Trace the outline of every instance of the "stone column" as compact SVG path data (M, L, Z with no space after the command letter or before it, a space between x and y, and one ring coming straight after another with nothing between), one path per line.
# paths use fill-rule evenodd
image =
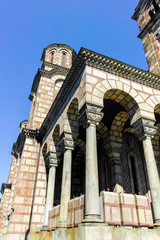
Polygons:
M139 119L138 121L133 124L134 130L135 135L140 139L138 140L142 140L145 158L147 169L149 181L150 188L152 200L152 202L154 217L155 226L159 226L160 228L160 187L159 176L155 159L153 148L152 144L151 139L154 135L155 134L157 129L154 125L154 121L145 119Z
M61 142L61 145L63 145L64 156L63 161L63 166L62 181L61 192L60 207L60 211L58 227L63 228L63 227L67 227L68 207L68 203L70 199L71 191L71 175L72 157L72 151L74 148L74 142L71 135L66 133Z
M42 225L47 226L48 224L48 216L49 210L51 210L53 206L54 200L55 181L56 170L57 164L58 166L58 161L56 155L56 153L49 152L46 157L46 163L49 169L48 180L47 193L45 209L44 222L44 224Z
M98 173L97 152L97 148L96 129L96 125L98 125L104 114L99 111L99 107L87 105L87 109L85 110L81 116L81 120L82 124L85 124L86 128L86 166L85 187L85 218L83 222L102 222L100 218L100 214L99 193L99 184Z

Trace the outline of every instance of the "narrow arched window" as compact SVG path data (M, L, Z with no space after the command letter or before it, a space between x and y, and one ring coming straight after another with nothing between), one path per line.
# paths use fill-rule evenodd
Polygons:
M62 58L62 64L63 68L65 65L65 59L66 55L67 54L63 53Z
M54 56L54 52L52 52L51 55L51 63L53 63Z

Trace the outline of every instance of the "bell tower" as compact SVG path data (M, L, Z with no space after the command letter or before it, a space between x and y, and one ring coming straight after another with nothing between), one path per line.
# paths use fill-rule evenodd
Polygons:
M132 17L132 19L136 20L138 23L140 31L140 33L138 36L142 41L149 68L149 71L155 74L160 75L160 0L140 0L138 5L135 10L135 12Z
M38 70L33 82L29 98L32 102L30 114L28 122L28 128L36 129L40 127L46 116L50 108L60 89L75 59L77 54L71 47L65 44L60 44L54 43L44 48L41 59L42 65Z

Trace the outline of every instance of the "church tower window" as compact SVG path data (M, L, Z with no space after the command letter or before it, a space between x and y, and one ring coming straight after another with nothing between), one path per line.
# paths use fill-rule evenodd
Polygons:
M51 63L53 63L54 57L54 52L52 52L51 55Z
M62 65L64 68L65 64L66 53L63 53L62 58Z

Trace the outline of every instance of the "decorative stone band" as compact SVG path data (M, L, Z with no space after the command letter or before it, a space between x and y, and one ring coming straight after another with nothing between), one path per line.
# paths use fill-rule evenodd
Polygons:
M101 111L101 107L93 105L87 103L84 108L79 112L81 112L80 123L81 125L86 126L86 124L91 124L98 125L102 118L103 118L104 114L105 113L99 112Z
M2 195L4 193L5 189L11 189L12 185L11 183L2 183L1 190Z
M31 129L23 128L17 139L16 143L13 144L12 150L11 154L15 156L15 158L18 158L19 154L21 154L21 153L23 149L26 137L29 138L38 140L37 141L38 143L40 139L39 138L39 130L37 129L35 130Z
M142 118L140 119L134 123L132 125L134 129L133 130L134 135L140 140L144 140L147 137L153 138L157 130L157 128L158 127L154 126L155 121L147 119Z
M49 151L47 155L46 156L45 160L46 164L49 168L53 166L57 167L60 161L58 158L56 153L54 152Z
M44 77L51 78L54 73L60 75L67 76L67 75L69 71L69 69L55 64L49 63L44 61L44 64L43 62L42 68L39 68L33 82L31 92L29 98L32 101L33 98L35 93L36 93L40 80L41 77ZM49 70L44 70L45 65L46 66L48 66L52 68L52 70L48 71Z
M88 65L114 74L120 76L127 78L136 82L139 82L145 85L156 88L156 89L160 89L159 78L159 76L153 74L124 63L108 57L92 51L87 49L82 48L81 50L81 54L85 59L85 63Z

